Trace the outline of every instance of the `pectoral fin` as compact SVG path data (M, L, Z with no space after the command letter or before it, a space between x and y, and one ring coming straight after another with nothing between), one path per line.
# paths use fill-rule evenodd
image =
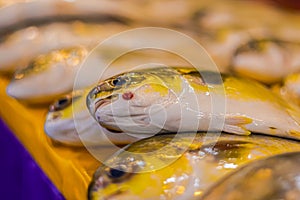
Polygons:
M246 127L245 129L245 125L252 123L252 119L247 117L241 116L229 116L225 118L225 124L223 130L224 131L230 133L232 133L240 135L250 135L251 133Z
M251 133L250 131L243 127L238 126L230 125L225 124L223 130L225 132L236 134L241 135L250 135Z

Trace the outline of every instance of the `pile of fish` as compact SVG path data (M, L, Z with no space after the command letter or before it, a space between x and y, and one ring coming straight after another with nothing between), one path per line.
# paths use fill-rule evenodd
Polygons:
M300 162L300 54L300 15L255 1L188 1L182 0L122 1L96 0L80 1L48 0L27 2L23 0L8 5L1 1L0 20L0 75L11 78L6 93L28 107L49 106L49 111L45 119L45 133L52 139L72 148L76 146L95 147L99 150L104 146L126 146L113 154L96 172L88 190L89 199L289 199L297 199L300 195L299 179L300 171L297 167ZM189 62L171 53L147 49L130 53L109 64L110 60L120 52L129 51L132 41L119 41L106 46L104 41L114 34L147 26L158 26L178 31L187 35L203 46L218 67L218 71L194 68ZM170 48L175 44L188 52L190 48L170 37L170 41L160 41ZM88 64L91 70L85 72L83 80L74 86L83 64ZM96 83L91 77L100 67L105 72ZM102 51L97 51L97 45L102 42ZM158 40L159 34L147 33Z

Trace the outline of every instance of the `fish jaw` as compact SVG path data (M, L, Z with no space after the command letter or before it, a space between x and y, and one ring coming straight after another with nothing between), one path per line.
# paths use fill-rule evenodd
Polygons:
M76 131L75 125L72 118L70 119L62 119L61 117L61 113L59 112L51 112L47 114L46 119L44 126L44 129L47 135L52 139L59 142L70 145L80 146L82 145L79 137Z
M73 114L70 118L63 119L61 112L65 111L49 112L47 115L46 120L44 126L45 131L48 136L54 140L66 145L73 146L101 146L105 146L114 144L121 145L131 143L137 140L138 138L132 137L125 133L116 134L105 129L99 126L99 124L92 118L87 110L80 113L75 114L75 118L73 118Z

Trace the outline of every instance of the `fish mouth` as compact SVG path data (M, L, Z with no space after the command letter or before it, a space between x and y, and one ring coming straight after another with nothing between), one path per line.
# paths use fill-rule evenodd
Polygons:
M109 104L118 99L118 95L116 94L112 95L111 95L104 98L99 98L101 99L96 100L95 104L94 102L95 108L94 113L100 108L105 106Z
M103 99L99 99L99 100L95 102L95 112L100 108L105 106L111 103L112 101L111 100Z
M125 132L116 126L111 126L104 123L99 122L99 123L101 126L102 127L109 131L109 132L114 133L123 133Z
M123 131L117 127L113 126L110 126L106 124L101 122L101 120L97 119L98 123L104 128L108 130L109 132L116 133L123 133ZM107 105L111 103L111 100L103 99L98 100L95 104L95 107L94 116L97 115L95 114L98 109Z

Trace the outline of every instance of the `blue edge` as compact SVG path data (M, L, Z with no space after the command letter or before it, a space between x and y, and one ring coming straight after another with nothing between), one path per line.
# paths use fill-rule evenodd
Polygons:
M0 166L0 199L8 199L13 200L17 199L32 200L61 200L65 199L59 191L49 179L31 156L29 153L6 125L0 117L0 156L1 161Z

